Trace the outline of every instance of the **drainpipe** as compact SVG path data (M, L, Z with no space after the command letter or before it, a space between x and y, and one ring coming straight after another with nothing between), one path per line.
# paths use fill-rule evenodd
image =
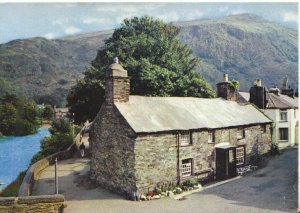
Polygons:
M179 134L180 134L178 130L176 137L177 147L177 183L179 186L180 182L180 159L179 161L180 157L180 148L179 150L180 146L179 139Z

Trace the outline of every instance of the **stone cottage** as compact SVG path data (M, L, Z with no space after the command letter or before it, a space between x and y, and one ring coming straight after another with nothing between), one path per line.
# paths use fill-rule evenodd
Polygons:
M159 184L172 182L178 184L192 177L200 177L205 173L219 174L224 173L226 177L230 177L229 170L225 165L241 166L247 164L253 156L266 153L270 149L271 139L270 127L272 121L250 104L242 101L236 101L241 99L227 78L222 82L218 84L218 98L209 99L188 97L154 97L130 96L130 80L125 69L116 62L111 64L106 74L106 84L105 101L95 119L90 134L91 160L91 176L98 184L116 192L130 196L136 193L142 194L154 189ZM218 155L217 149L228 151L223 160Z

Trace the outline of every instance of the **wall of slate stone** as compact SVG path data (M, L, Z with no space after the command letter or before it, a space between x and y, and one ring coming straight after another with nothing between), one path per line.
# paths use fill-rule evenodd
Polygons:
M23 212L30 213L65 213L66 211L66 206L64 203L64 197L61 195L45 195L41 196L37 196L21 197L16 197L0 198L0 212L7 213L25 213Z
M182 178L181 173L178 169L178 164L181 169L182 160L187 159L193 159L193 173L200 173L215 170L215 145L222 143L229 143L232 145L246 145L246 163L248 163L251 157L257 154L265 154L270 150L271 144L271 136L270 127L269 123L266 127L266 132L262 134L260 125L246 126L244 127L245 133L245 137L241 139L237 139L237 132L238 128L228 128L215 130L215 138L214 143L208 143L208 131L206 130L192 132L192 145L180 146L178 151L177 144L178 138L176 133L168 133L141 135L137 137L135 146L136 162L135 166L136 174L136 179L137 189L141 195L153 190L156 186L172 182L176 184L179 176L179 183L189 178Z
M95 180L97 184L114 191L120 194L131 195L136 191L135 176L135 159L134 148L135 134L122 116L115 107L104 103L92 126L89 141L90 141L91 159L91 178Z

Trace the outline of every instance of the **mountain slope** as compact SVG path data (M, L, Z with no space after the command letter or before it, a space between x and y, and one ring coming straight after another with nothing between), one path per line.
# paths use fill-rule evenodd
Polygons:
M240 81L242 90L248 90L254 79L262 79L264 85L271 86L274 84L281 87L283 79L287 75L293 87L297 87L297 66L298 62L297 47L297 31L267 21L254 15L245 14L243 15L230 16L221 19L209 20L201 20L197 21L180 23L182 30L180 34L180 39L194 50L194 54L202 60L202 63L198 69L208 81L214 85L221 79L222 73L228 73L229 77Z
M195 55L201 59L201 64L197 69L213 86L222 79L222 73L228 73L230 77L240 81L242 90L247 91L254 79L262 79L264 85L269 86L275 84L280 87L284 77L288 76L289 80L294 88L298 86L297 76L298 62L297 47L297 31L265 20L254 15L244 14L217 19L209 19L175 23L181 27L179 39L193 49ZM36 38L20 40L16 40L0 45L0 95L12 91L17 94L44 100L42 96L49 94L60 103L65 97L70 87L74 84L76 80L82 77L82 73L85 69L96 56L97 50L104 44L104 40L110 36L113 31L104 31L67 37L60 39L48 40L44 38Z

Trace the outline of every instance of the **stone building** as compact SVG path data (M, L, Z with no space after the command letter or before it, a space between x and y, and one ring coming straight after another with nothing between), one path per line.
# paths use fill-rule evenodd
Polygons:
M192 177L201 177L206 174L216 174L220 171L224 171L229 177L227 168L223 169L222 165L232 164L235 168L247 164L252 157L269 151L271 142L271 135L270 131L271 121L257 109L245 101L235 101L241 100L239 95L227 79L218 84L218 94L223 97L210 99L186 97L154 97L130 96L130 81L125 70L117 63L113 63L109 68L106 74L106 98L92 125L90 135L91 161L91 176L99 185L122 194L131 196L136 193L142 194L152 190L159 184L172 183L178 184ZM218 156L216 150L228 150L225 160L217 162Z

